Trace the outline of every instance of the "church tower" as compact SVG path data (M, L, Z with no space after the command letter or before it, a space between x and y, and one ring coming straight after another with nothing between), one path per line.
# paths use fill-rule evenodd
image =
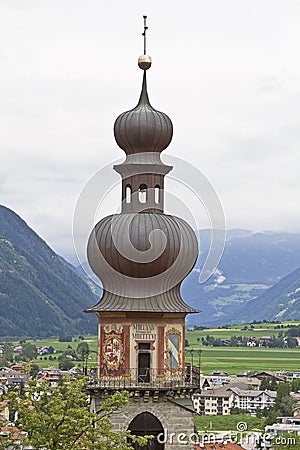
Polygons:
M166 449L195 448L189 438L194 432L194 418L191 395L199 389L200 372L185 361L185 315L198 311L185 304L180 293L180 284L194 266L198 253L197 239L191 227L181 218L164 214L164 178L172 168L162 162L160 154L171 142L173 131L172 122L168 116L152 107L148 98L146 72L151 67L151 58L146 55L146 47L137 65L143 70L142 88L137 106L131 110L123 113L115 120L114 133L117 144L126 154L125 162L113 167L122 177L121 213L108 216L98 222L90 235L87 252L89 263L94 273L102 280L103 294L99 302L87 311L96 314L98 318L99 356L97 377L89 385L93 409L97 411L102 400L116 391L125 389L133 393L130 402L118 413L113 416L113 423L138 435L149 434L156 436L146 448L153 449ZM146 42L146 17L144 17L144 41ZM183 445L184 434L187 442Z

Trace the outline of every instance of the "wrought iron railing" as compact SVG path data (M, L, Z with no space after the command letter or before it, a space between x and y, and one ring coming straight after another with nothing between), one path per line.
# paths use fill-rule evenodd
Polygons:
M146 389L177 389L181 388L190 389L200 389L200 372L199 368L188 365L183 369L142 369L134 368L128 369L122 373L115 374L112 372L101 372L94 376L90 376L89 383L89 388L98 388L127 389L133 388Z

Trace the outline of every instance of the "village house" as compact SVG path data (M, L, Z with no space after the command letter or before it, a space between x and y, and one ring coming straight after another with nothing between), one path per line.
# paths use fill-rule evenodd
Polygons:
M265 429L266 433L270 433L271 435L272 436L279 435L283 433L294 433L300 436L300 416L295 416L297 417L278 417L278 422L268 426L267 425Z
M263 391L259 390L242 390L236 387L231 387L229 391L232 391L234 395L233 406L236 408L243 409L252 415L256 415L256 411L259 409L263 409L268 408L274 405L276 398L277 392L268 390Z
M232 387L236 387L242 390L257 390L260 388L261 380L255 377L233 377L226 385L227 389Z
M219 388L217 389L204 391L201 393L194 394L193 398L193 402L195 410L199 415L229 415L233 404L234 396L233 392L230 391L223 388Z
M230 441L224 441L222 442L206 443L202 443L198 445L196 444L194 448L196 450L246 450L241 445L234 443Z
M263 378L270 378L274 377L276 381L276 382L280 382L285 381L285 375L281 372L263 371L262 372L258 372L253 375L250 376L251 378L254 377L260 380L263 380Z
M285 374L286 380L291 381L295 380L300 379L300 371L288 371L290 372L285 372Z
M43 368L39 374L39 381L47 381L51 386L56 387L62 374L62 371L55 367L50 367L46 368Z
M27 385L29 381L29 375L25 374L25 373L14 370L10 368L6 368L5 370L1 370L0 373L0 386L2 391L6 391L8 387L13 386L18 386L22 383L25 385Z

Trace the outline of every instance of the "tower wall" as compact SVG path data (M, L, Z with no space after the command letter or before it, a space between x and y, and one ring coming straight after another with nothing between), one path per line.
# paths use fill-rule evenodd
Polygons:
M169 400L166 395L160 395L158 400L152 397L147 397L131 398L129 402L119 412L112 414L111 421L113 425L113 429L116 431L122 430L123 431L127 430L132 420L138 415L145 412L149 412L159 419L164 430L164 435L159 438L164 445L164 450L182 450L182 448L189 450L193 450L196 439L194 432L194 415L193 411L180 406ZM92 407L97 411L101 403L101 399L93 396L93 403ZM183 397L174 400L183 400Z
M124 313L119 313L115 315L99 315L99 360L98 377L103 380L116 378L116 382L122 377L126 377L133 381L145 381L142 376L148 376L147 382L179 380L184 379L185 375L184 347L185 343L184 332L184 314L178 314L134 314L129 316ZM149 356L149 371L144 370L140 366L141 354Z

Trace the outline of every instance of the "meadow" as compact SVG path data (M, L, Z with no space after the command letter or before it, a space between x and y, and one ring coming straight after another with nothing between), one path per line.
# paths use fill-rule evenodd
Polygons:
M242 347L220 347L202 346L201 337L205 338L208 334L216 338L228 338L234 335L239 336L253 336L258 337L266 335L276 335L281 331L285 332L292 323L292 322L284 322L281 329L276 328L278 324L267 323L259 324L255 324L255 329L250 329L250 325L235 325L228 328L213 328L201 330L186 330L186 337L188 344L187 350L196 349L201 349L200 366L206 376L214 370L222 370L234 375L243 370L259 371L268 370L272 371L281 370L300 371L300 347L293 349L275 349L252 347L254 348ZM70 344L75 351L79 342L84 342L77 338L73 338L73 342L60 342L54 339L32 340L26 340L37 346L52 346L59 352L65 351ZM91 350L88 361L88 366L91 367L97 364L97 336L85 336L84 341L87 342ZM49 361L48 357L38 357L37 363L42 367L46 367L50 365L57 365L57 360ZM198 355L194 354L193 359L194 365L198 365L199 359ZM189 352L187 352L187 360L191 362L192 358ZM299 322L293 322L295 325L299 325ZM59 353L53 356L57 357Z
M230 415L226 416L221 415L213 416L195 416L195 425L197 429L206 432L214 432L222 430L227 431L238 431L238 424L242 422L243 423L247 424L247 431L256 430L263 430L264 428L265 419L261 419L256 417L251 417L253 416L238 414L240 415Z
M280 349L233 347L203 347L201 350L201 361L200 366L205 375L209 374L214 370L222 370L228 372L231 376L243 370L260 371L276 371L281 370L296 371L300 371L300 349ZM198 365L198 357L194 357L194 365ZM190 355L187 359L191 361Z

